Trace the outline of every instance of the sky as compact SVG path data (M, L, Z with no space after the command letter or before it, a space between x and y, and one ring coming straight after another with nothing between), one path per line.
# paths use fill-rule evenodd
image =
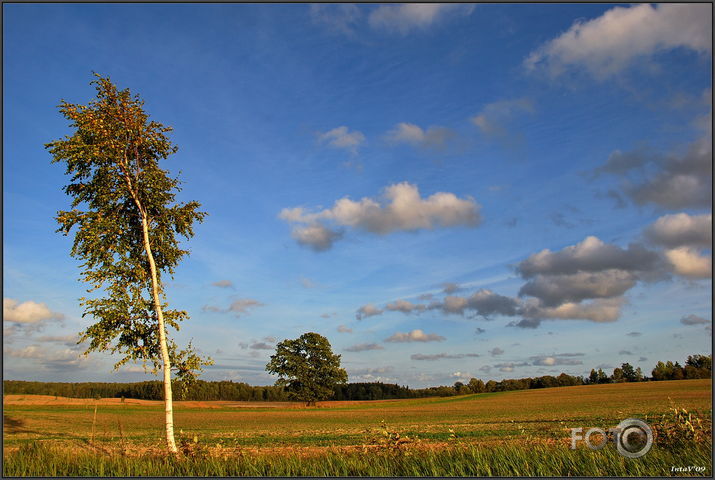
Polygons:
M684 361L690 354L712 353L712 6L708 4L327 5L217 4L3 4L3 378L46 381L140 381L154 378L132 363L113 371L114 358L100 352L85 356L77 334L94 322L78 305L87 287L79 281L80 261L69 256L72 238L56 233L55 212L69 207L63 166L53 163L43 145L72 132L56 108L61 99L86 105L94 96L93 71L141 96L152 119L174 128L170 138L180 149L162 165L183 180L180 201L197 200L209 215L183 246L191 252L167 282L168 303L191 316L173 336L180 345L190 342L215 362L201 378L269 385L276 380L264 370L277 342L314 331L327 337L353 382L382 381L415 387L557 374L587 375L592 368L612 369L627 361L649 374L658 360Z

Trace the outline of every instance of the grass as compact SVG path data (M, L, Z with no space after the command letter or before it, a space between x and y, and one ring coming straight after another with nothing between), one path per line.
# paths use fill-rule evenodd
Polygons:
M397 452L381 450L367 455L360 451L344 452L329 451L318 455L302 455L297 452L285 455L249 454L238 452L226 457L206 455L170 458L160 455L146 455L138 457L84 453L79 454L34 444L5 459L3 470L5 476L264 476L563 476L656 476L686 475L684 472L674 472L672 467L703 466L704 470L687 474L709 476L711 471L711 449L704 445L696 449L668 450L654 449L641 459L626 459L610 448L595 452L583 448L572 450L547 445L512 445L508 444L483 447L471 445L460 445L437 449L416 449Z
M198 475L221 476L465 476L573 475L600 476L708 475L712 474L711 439L711 380L678 381L569 387L440 398L367 402L326 402L313 409L274 405L270 408L242 407L236 402L177 402L175 416L178 443L184 444L184 453L178 459L167 459L163 453L162 403L123 404L107 401L34 401L7 397L4 406L4 476L177 476ZM666 443L657 443L645 457L631 460L620 456L612 444L596 453L585 448L569 449L571 427L610 427L629 417L641 418L657 428ZM671 467L704 467L703 471L670 471ZM673 404L684 410L672 410Z

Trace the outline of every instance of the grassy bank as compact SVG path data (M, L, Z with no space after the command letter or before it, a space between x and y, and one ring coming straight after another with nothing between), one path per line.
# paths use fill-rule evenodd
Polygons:
M240 452L222 456L196 455L167 458L160 454L143 455L138 457L98 453L81 453L43 446L37 443L26 445L4 457L3 476L388 476L668 476L673 475L710 476L712 472L711 449L709 445L702 444L689 448L666 449L655 447L640 459L628 459L620 456L612 446L596 452L583 448L572 450L562 445L515 445L511 444L484 446L460 445L439 449L407 449L397 452L388 450L340 452L303 453L298 450L288 455L245 454ZM677 467L703 467L701 471L677 471Z

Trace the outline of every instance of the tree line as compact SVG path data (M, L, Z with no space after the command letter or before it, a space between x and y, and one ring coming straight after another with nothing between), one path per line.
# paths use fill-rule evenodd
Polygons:
M588 377L574 376L563 373L557 376L528 377L519 379L491 380L485 382L474 377L466 383L458 382L451 386L440 386L418 389L414 389L396 384L377 382L351 383L336 385L330 400L373 400L418 398L469 394L592 384L712 378L712 355L690 355L682 367L679 362L658 362L648 378L637 368L633 368L628 362L614 369L610 376L601 369L592 369ZM163 381L150 381L131 383L104 383L94 382L72 383L3 380L3 394L31 394L81 398L127 398L153 400L163 400ZM217 400L238 401L288 401L290 395L283 386L252 386L244 382L196 380L182 395L180 399L203 401Z

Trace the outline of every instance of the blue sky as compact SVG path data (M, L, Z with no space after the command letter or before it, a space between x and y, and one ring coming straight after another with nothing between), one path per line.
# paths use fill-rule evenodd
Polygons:
M4 376L10 379L77 381L132 381L150 378L133 365L113 373L112 359L100 353L81 358L73 337L92 322L80 310L79 262L68 256L72 239L55 233L54 214L70 203L60 189L67 182L62 166L52 165L43 145L70 132L56 108L60 100L86 104L94 95L93 70L141 95L152 118L175 128L171 137L180 149L164 166L185 181L181 200L199 200L209 215L186 246L191 252L167 287L169 302L192 316L176 336L178 343L190 341L216 362L202 377L271 384L264 368L275 343L311 330L327 336L354 381L382 380L418 387L481 378L485 380L560 373L584 374L597 365L609 370L627 361L649 373L657 360L683 360L690 353L711 353L712 32L711 5L380 5L4 4L3 9Z

